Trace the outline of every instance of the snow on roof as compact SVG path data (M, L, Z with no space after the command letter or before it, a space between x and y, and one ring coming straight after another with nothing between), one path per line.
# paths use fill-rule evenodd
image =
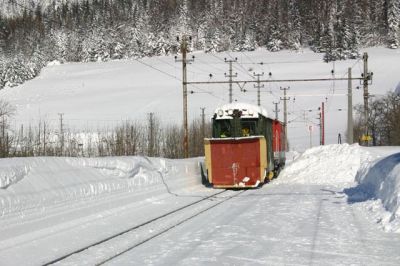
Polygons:
M242 118L258 118L260 114L261 115L265 117L268 117L268 113L266 109L262 107L246 103L235 102L235 103L226 104L217 108L214 113L215 115L216 113L216 119L232 119L232 117L229 113L231 109L231 111L238 109L236 110L242 111Z

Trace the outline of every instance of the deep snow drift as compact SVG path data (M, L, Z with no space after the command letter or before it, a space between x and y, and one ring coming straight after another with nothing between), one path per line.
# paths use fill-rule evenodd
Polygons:
M360 166L360 147L357 145L352 145L344 144L342 145L334 145L320 146L308 149L283 170L276 182L277 184L288 183L315 184L332 184L349 183L354 182L354 178Z
M350 202L363 202L366 207L374 213L374 219L387 231L391 231L400 232L400 154L399 152L386 156L374 154L372 150L369 155L362 164L360 169L357 174L356 179L358 186L352 189L347 190Z
M343 192L348 196L348 202L351 204L361 204L363 207L372 211L375 221L379 223L387 231L400 232L400 147L361 147L357 144L351 145L344 144L340 145L331 145L315 147L306 151L297 158L284 169L274 184L289 184L294 183L315 185L320 184L328 185L343 188Z

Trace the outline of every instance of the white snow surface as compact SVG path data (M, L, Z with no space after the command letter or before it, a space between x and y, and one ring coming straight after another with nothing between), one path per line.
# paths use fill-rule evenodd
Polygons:
M238 264L243 265L264 264L274 260L276 265L307 265L311 264L326 265L350 264L359 265L394 265L399 258L398 251L400 244L399 202L400 190L400 147L367 148L356 145L341 144L316 147L308 150L301 154L290 152L288 157L292 159L277 179L257 190L246 190L241 196L199 216L195 213L237 192L231 191L225 196L208 201L197 207L190 208L179 215L144 228L134 234L130 233L98 249L92 248L81 254L69 257L60 265L93 265L114 254L118 250L127 248L147 235L156 234L164 228L174 228L133 251L116 258L110 265L133 265L140 264L169 265ZM199 165L203 158L180 160L138 157L68 158L41 157L0 159L0 265L41 265L67 253L103 239L203 197L220 191L202 186ZM195 218L187 222L181 222L194 214ZM275 247L265 252L264 245ZM243 250L243 245L249 245L249 251ZM299 260L294 260L293 251Z
M30 210L40 210L63 202L76 201L98 197L104 194L120 192L129 192L162 184L164 176L177 171L179 164L167 165L168 160L143 157L84 158L64 158L38 157L36 158L16 158L0 160L0 207L2 215L13 214Z
M288 183L315 184L329 184L334 185L342 183L350 183L354 182L354 178L360 166L360 147L356 144L351 145L345 144L341 145L333 144L332 145L322 146L318 146L307 150L296 159L283 170L276 182L281 184Z
M330 265L397 265L400 260L400 220L399 216L400 194L399 147L369 148L346 144L336 145L338 132L344 136L347 113L336 110L346 108L347 81L334 83L280 84L267 83L262 95L262 105L272 114L273 104L282 96L280 88L289 86L289 143L293 151L288 153L289 162L278 178L257 190L247 190L240 196L198 216L140 247L136 253L128 252L110 265ZM41 265L53 259L153 218L218 191L201 185L199 164L203 159L172 160L140 157L69 158L38 157L0 159L0 265ZM60 64L54 62L44 69L40 76L18 87L1 90L0 97L9 101L16 106L15 129L21 123L37 124L41 119L59 125L58 113L64 113L65 123L71 128L112 126L126 119L141 120L150 112L154 112L166 123L180 121L182 93L179 64L174 64L172 57L143 58L143 61L175 77L169 77L136 61L116 61L104 63ZM253 61L248 70L272 72L272 79L319 77L329 78L333 65L322 63L321 55L306 50L296 53L285 51L274 53L258 50L245 55L238 53L211 55L199 53L195 62L189 66L189 81L203 81L210 72L218 72L215 79L222 80L227 69L222 57L237 56L240 62ZM370 70L374 72L374 80L370 88L370 94L381 95L394 88L398 82L399 51L380 48L369 48ZM228 86L188 86L198 93L189 96L189 118L199 117L201 107L206 107L211 118L213 110L227 102ZM309 149L310 133L308 129L316 112L306 117L309 109L316 110L328 96L326 119L327 145ZM138 239L127 235L122 240L92 254L71 257L62 265L95 265L98 259ZM358 76L362 69L359 60L335 62L337 76L345 77L348 67L353 66L353 76ZM234 100L256 103L256 94L246 87L249 93L244 94L234 87ZM162 223L141 229L141 234L151 234L167 226ZM353 103L362 103L362 91L353 89ZM318 130L313 130L310 137L314 146L318 140ZM237 67L240 80L250 77ZM183 213L184 218L190 216L197 210L191 209ZM259 60L266 62L261 69L257 68ZM219 201L222 197L211 200L206 204ZM165 224L176 223L171 217ZM236 191L227 191L228 197Z
M366 209L371 210L374 214L375 219L387 231L400 232L400 147L361 147L357 144L349 145L348 144L319 146L307 150L288 164L274 184L292 184L327 185L344 188L345 193L348 195L350 203L363 203Z
M182 123L182 99L181 64L176 64L173 56L161 56L136 60L123 60L98 63L68 63L59 65L56 61L44 68L38 77L19 86L0 90L0 98L8 101L16 107L17 112L12 121L12 129L19 130L20 124L36 126L45 121L48 128L59 129L59 114L64 114L63 119L66 128L74 132L91 131L113 128L127 120L145 122L148 113L152 112L165 124ZM283 91L279 88L290 87L287 94L288 122L288 133L290 148L299 151L304 151L310 147L310 126L312 127L311 140L313 146L319 145L319 132L317 128L318 107L325 101L325 112L326 144L336 144L339 132L345 142L347 114L347 80L334 82L299 82L265 83L261 91L261 106L267 110L269 114L274 114L274 102L279 102L279 119L283 121ZM237 57L240 64L233 64L234 71L238 73L236 80L254 80L253 72L272 73L264 78L270 80L317 78L331 78L333 69L336 78L346 78L348 69L352 67L352 77L360 77L363 68L362 60L346 60L327 64L322 61L323 54L317 54L307 49L298 52L288 51L270 52L262 49L251 52L243 53L235 52L229 53L207 54L196 52L196 60L188 66L188 81L228 81L224 75L228 69L228 65L224 62L224 58ZM398 69L400 69L400 51L379 47L362 50L369 54L368 69L374 73L372 83L369 87L369 94L378 96L394 90L398 82ZM188 97L188 116L191 121L201 116L201 108L206 108L205 113L207 117L211 118L215 109L229 102L228 84L209 84L205 85L188 85ZM233 83L233 102L244 102L257 105L257 92L250 82L239 86ZM353 80L353 104L363 103L363 92L358 81ZM209 73L213 73L213 79L209 79Z
M366 207L374 213L376 221L387 231L400 232L400 152L399 150L395 153L390 155L382 154L382 151L378 153L369 152L363 162L357 174L356 179L359 185L356 188L348 190L348 193L351 201L358 202L365 202Z

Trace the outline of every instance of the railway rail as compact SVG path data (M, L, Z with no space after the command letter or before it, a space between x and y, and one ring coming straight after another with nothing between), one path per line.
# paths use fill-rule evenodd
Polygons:
M88 260L87 256L91 256L89 264L102 265L132 250L182 224L209 210L214 208L223 203L242 194L244 190L237 191L229 190L223 190L173 210L142 223L134 226L123 231L68 253L43 264L44 266L67 262L68 264L68 259L81 255L83 260ZM115 246L119 246L117 250L113 250Z

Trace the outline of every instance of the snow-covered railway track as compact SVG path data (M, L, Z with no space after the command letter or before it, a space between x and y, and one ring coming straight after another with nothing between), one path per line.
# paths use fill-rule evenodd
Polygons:
M178 208L127 229L119 233L114 234L108 237L54 259L42 265L49 265L56 264L69 265L70 262L79 260L84 265L102 265L128 252L182 224L211 209L243 193L244 191L223 190L201 199Z

